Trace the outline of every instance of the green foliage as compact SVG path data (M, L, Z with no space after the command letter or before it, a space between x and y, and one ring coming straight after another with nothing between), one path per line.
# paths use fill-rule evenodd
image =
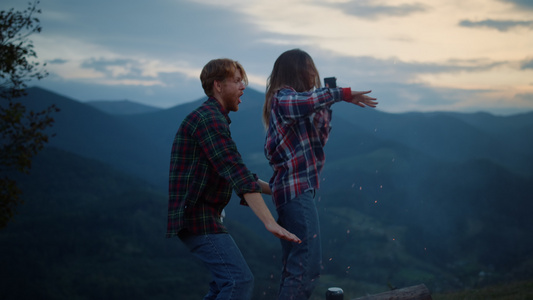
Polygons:
M19 12L12 9L8 11L0 11L0 58L0 77L2 81L0 84L0 96L5 99L10 99L19 97L24 94L25 83L33 78L42 79L47 75L46 71L39 68L41 63L31 60L38 57L33 47L33 42L27 38L32 34L41 32L40 20L33 15L41 12L37 7L39 1L33 1L26 10Z
M149 184L119 172L101 162L81 158L70 153L46 147L35 160L31 176L21 175L15 177L25 191L24 198L27 204L20 208L20 214L0 234L0 277L5 278L0 283L1 299L140 299L201 299L208 289L209 274L201 262L195 259L177 238L165 239L167 204L167 195ZM279 243L265 240L240 224L228 219L227 224L241 248L256 278L254 299L272 299L277 291L279 264ZM246 207L242 207L243 213L254 214Z
M22 192L18 187L15 181L6 176L0 179L0 228L5 227L9 220L13 217L14 211L15 206L24 202L19 198Z
M12 171L24 173L28 173L31 166L31 160L44 146L48 141L48 135L43 132L45 128L51 126L54 120L49 116L53 112L58 112L57 108L53 105L39 112L27 111L25 105L19 102L14 102L14 99L25 95L26 83L34 78L41 79L47 75L46 71L40 67L40 63L32 60L38 56L33 48L33 43L28 38L31 34L41 32L40 20L33 15L41 12L37 7L39 1L35 1L25 10L21 12L12 10L0 12L0 97L3 101L0 105L0 138L1 144L0 153L0 229L6 226L15 213L17 205L21 204L20 196L23 192L9 175Z

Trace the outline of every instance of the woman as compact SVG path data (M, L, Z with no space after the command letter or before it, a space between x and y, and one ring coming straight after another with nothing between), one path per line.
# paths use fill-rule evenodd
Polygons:
M350 88L321 88L319 74L311 57L305 52L299 49L293 49L285 52L279 56L268 79L265 103L263 109L263 121L267 131L265 146L265 154L274 171L270 184L273 199L279 216L278 224L302 239L299 244L282 241L282 257L283 265L280 288L278 299L309 299L319 277L321 268L321 251L319 223L315 200L315 192L319 187L319 176L325 162L324 147L329 136L331 116L331 105L340 101L346 101L363 107L368 106L373 107L377 105L376 99L366 95L371 91L352 92Z

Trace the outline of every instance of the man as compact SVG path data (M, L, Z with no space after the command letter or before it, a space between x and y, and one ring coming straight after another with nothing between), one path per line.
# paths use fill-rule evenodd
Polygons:
M204 66L200 76L203 89L209 99L184 119L175 137L171 154L169 185L169 204L167 237L178 236L194 255L203 261L213 276L205 299L251 299L253 287L253 276L240 251L222 223L222 211L230 200L232 189L241 197L241 204L249 206L270 232L279 238L292 242L301 242L298 238L277 224L265 203L260 193L271 193L267 183L260 180L246 168L234 142L231 137L229 128L230 120L228 116L230 111L238 111L241 97L247 83L247 76L241 64L229 59L217 59L211 61Z

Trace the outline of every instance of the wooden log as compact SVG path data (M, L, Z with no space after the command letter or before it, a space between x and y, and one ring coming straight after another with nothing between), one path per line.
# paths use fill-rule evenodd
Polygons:
M418 285L399 289L393 290L377 294L354 299L355 300L432 300L430 293L426 286L423 284Z

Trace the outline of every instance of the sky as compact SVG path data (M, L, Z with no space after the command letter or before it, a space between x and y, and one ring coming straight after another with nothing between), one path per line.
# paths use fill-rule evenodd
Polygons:
M508 115L533 111L533 0L295 0L193 0L42 0L37 6L43 11L39 16L43 32L31 36L39 61L45 63L49 76L42 80L30 83L82 102L93 100L128 100L156 107L167 108L205 97L199 78L200 71L209 60L224 57L239 61L245 68L250 82L248 88L264 92L268 76L277 57L286 50L298 48L310 53L322 77L335 76L339 86L360 90L370 90L379 102L378 109L389 113L444 111L467 112L487 112L497 115ZM2 0L0 10L24 10L29 0Z

